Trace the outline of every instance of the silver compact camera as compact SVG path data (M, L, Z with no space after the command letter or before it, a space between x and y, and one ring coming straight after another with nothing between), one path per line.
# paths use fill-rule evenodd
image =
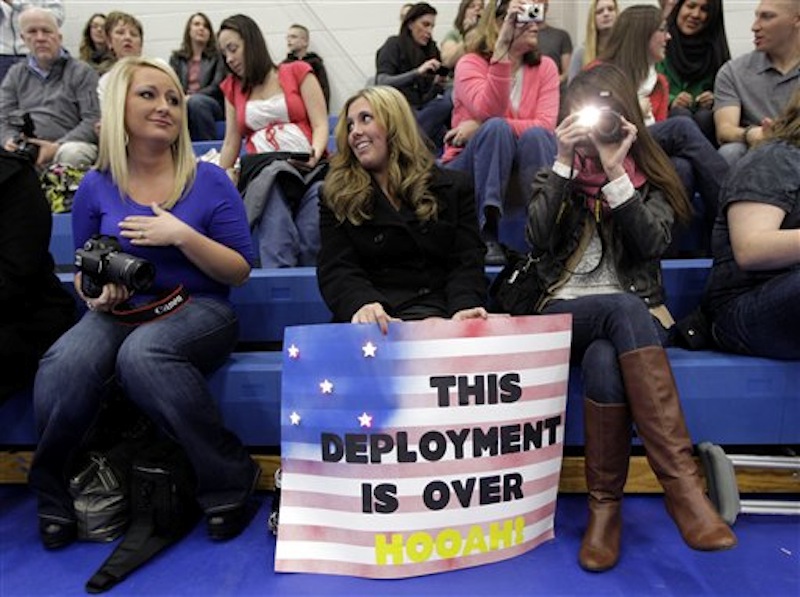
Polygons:
M521 12L517 14L517 22L522 23L534 22L539 23L544 22L545 18L545 5L542 3L532 3L528 4L523 4Z

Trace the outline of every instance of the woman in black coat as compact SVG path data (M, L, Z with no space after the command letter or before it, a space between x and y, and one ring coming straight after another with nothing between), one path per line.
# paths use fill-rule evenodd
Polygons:
M439 169L417 130L411 109L402 94L394 88L378 86L362 90L349 99L343 107L336 130L337 149L323 187L323 199L320 204L321 249L318 261L318 277L321 293L337 322L378 323L385 334L390 320L434 317L461 319L488 317L484 307L486 292L483 264L485 248L478 231L473 190L470 179L460 173Z

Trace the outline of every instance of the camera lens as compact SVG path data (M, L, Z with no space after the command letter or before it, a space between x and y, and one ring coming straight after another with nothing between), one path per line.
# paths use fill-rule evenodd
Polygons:
M155 277L155 267L148 261L134 257L125 253L115 253L108 256L108 268L106 274L109 280L121 283L131 290L140 291L145 291L150 287Z
M598 120L594 127L598 139L604 143L615 143L620 141L622 137L621 122L619 115L611 110L601 110Z

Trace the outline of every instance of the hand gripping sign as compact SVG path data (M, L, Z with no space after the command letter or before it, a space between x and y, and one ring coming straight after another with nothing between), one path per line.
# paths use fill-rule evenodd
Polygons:
M377 325L335 324L286 328L282 380L282 492L275 571L338 574L374 578L402 578L468 567L512 558L554 537L553 524L562 456L571 331L569 314L465 321L434 320L390 324L388 336L382 336Z

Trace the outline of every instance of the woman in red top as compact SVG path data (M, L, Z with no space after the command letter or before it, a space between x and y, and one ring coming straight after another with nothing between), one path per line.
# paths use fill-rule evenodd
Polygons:
M620 13L603 51L598 57L599 61L614 64L630 76L637 91L642 112L649 131L670 158L690 197L698 192L703 200L699 207L705 218L706 230L700 250L704 252L709 252L711 230L717 210L717 201L721 184L728 172L727 166L694 121L686 116L667 119L669 107L669 85L665 76L656 72L655 65L664 59L670 37L662 10L655 6L637 5L628 8Z
M256 230L262 267L314 266L319 245L318 190L324 176L326 163L323 159L329 135L327 112L323 91L310 65L302 61L276 65L271 58L259 26L246 15L235 15L222 21L218 35L218 44L231 74L220 85L225 97L226 130L219 165L231 173L244 138L246 154L259 156L253 159L243 159L239 188L243 191L249 222Z

